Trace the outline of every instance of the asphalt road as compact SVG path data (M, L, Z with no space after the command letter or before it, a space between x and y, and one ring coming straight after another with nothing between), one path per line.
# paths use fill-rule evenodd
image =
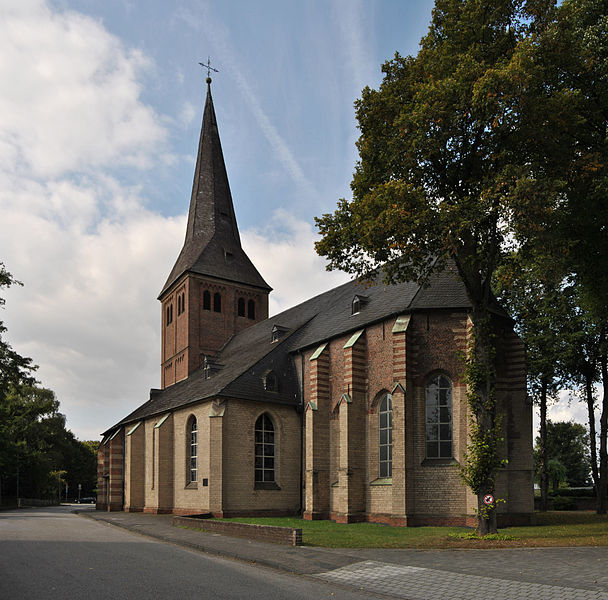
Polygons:
M292 600L329 599L359 600L377 598L377 594L361 593L342 588L339 583L316 581L306 577L282 573L271 569L207 555L148 538L71 514L71 506L23 509L16 511L0 512L0 600L30 600L163 599L260 599L268 600L288 598Z

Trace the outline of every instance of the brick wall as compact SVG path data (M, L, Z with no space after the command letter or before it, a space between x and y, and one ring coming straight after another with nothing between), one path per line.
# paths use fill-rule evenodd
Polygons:
M270 511L293 514L298 512L300 507L300 416L292 406L268 405L264 406L259 403L235 400L228 400L224 418L224 434L223 487L224 491L223 512L233 514L258 514ZM254 478L254 427L257 420L263 413L267 414L273 422L275 433L275 479L278 489L256 489Z
M268 317L268 292L251 286L239 285L224 281L188 273L161 298L161 330L162 334L161 363L161 387L166 387L187 377L201 365L205 355L214 356L231 336L245 328ZM178 295L184 292L186 300L185 310L178 315ZM245 316L239 316L237 306L238 298L244 298L246 307ZM247 316L247 304L250 299L255 303L255 318L251 319ZM217 292L221 297L221 312L214 311L214 296ZM203 297L206 290L210 295L210 309L204 309ZM173 318L171 323L167 324L167 307L173 306Z
M302 530L298 528L294 528L246 524L231 522L223 522L197 518L185 517L174 517L171 523L175 526L181 526L193 529L200 529L207 532L236 537L286 545L297 546L302 545Z

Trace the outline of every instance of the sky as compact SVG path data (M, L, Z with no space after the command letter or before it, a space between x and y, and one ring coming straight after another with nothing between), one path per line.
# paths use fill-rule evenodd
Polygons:
M0 260L22 285L3 291L7 303L0 317L8 328L6 338L18 353L34 358L40 383L55 392L69 427L79 439L93 439L148 399L149 389L160 385L160 305L156 299L182 246L204 100L206 71L198 63L212 61L212 94L243 247L271 287L270 313L276 313L347 280L346 274L326 271L324 260L314 254L314 217L333 211L339 198L351 198L350 183L357 156L355 143L358 136L353 103L366 85L376 89L382 80L381 65L398 51L401 55L415 54L427 30L433 4L432 0L309 0L302 2L235 0L103 0L0 0ZM583 405L566 402L566 392L549 417L585 421Z

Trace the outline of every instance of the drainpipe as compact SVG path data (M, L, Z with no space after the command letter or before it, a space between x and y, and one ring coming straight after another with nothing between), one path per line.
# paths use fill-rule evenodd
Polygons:
M303 484L304 462L304 409L305 405L304 392L304 357L301 351L299 352L300 358L300 391L301 395L300 426L300 461L299 484L299 508L300 516L303 516Z

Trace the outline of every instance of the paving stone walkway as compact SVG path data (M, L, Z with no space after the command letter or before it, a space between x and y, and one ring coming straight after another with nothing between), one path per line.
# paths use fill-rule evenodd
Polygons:
M373 561L363 561L324 573L313 575L313 577L358 588L362 590L409 600L435 600L439 599L462 600L486 600L490 599L511 600L608 600L608 593L591 590L585 590L566 587L471 575L420 567L390 564Z

